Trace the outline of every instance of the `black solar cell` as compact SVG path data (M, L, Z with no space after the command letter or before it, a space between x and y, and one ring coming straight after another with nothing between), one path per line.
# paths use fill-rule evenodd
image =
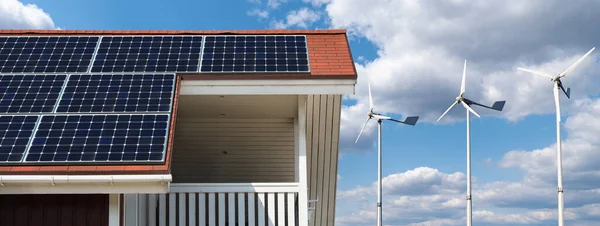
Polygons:
M139 162L162 161L164 156L170 118L168 114L152 115L69 115L43 116L37 130L25 161L32 162Z
M18 36L20 37L0 37L0 73L42 73L88 72L87 71L93 56L99 37L83 37L71 36L49 37L48 36L36 37Z
M0 75L0 113L29 113L52 112L59 96L63 85L65 81L66 75Z
M87 113L94 112L98 113L105 112L170 112L175 82L175 74L110 74L96 75L84 74L82 75L71 75L68 82L56 112L72 112Z
M305 36L207 36L205 40L202 58L201 72L309 72L307 45Z
M199 64L202 42L202 36L123 36L115 37L111 36L102 38L91 72L197 72Z
M6 115L4 116L0 116L0 162L20 162L23 156L30 138L33 132L38 116L10 116Z

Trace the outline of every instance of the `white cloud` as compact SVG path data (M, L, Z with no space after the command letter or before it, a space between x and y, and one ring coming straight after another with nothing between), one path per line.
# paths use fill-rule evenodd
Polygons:
M279 7L282 3L287 3L287 0L268 0L267 2L267 6L274 9Z
M530 151L513 151L506 153L500 161L499 166L505 168L517 168L526 173L520 182L499 181L473 184L473 221L478 224L493 225L546 225L555 223L557 216L556 203L557 193L556 189L555 146ZM385 205L384 218L391 225L464 225L464 208L466 204L464 197L465 175L459 172L450 174L429 167L422 167L402 173L385 176L384 183ZM596 164L600 156L600 128L600 99L584 102L579 110L567 118L564 124L566 137L563 141L565 204L565 217L569 225L594 225L593 222L600 221L600 165ZM359 200L359 209L349 214L340 215L336 218L345 225L363 225L373 220L374 209L372 205L376 191L375 183L368 187L360 186L354 189L338 192L340 200Z
M0 29L56 29L55 25L49 14L45 12L35 4L29 4L25 5L21 2L17 0L0 0Z
M274 27L278 29L285 29L294 26L302 28L306 28L316 22L321 18L320 14L315 11L308 8L301 8L301 9L290 11L287 15L285 20L281 20L274 22Z
M306 3L310 3L313 7L319 7L324 4L328 3L332 0L301 0Z
M250 16L256 16L260 19L265 19L269 17L269 11L265 10L255 9L251 9L253 10L250 10L246 13Z
M481 2L468 1L332 0L326 6L327 19L334 28L347 28L351 34L364 37L377 46L379 55L371 61L356 64L359 75L355 95L345 97L358 101L354 105L343 108L341 144L354 142L367 111L367 80L371 83L377 112L398 114L402 117L417 115L421 117L420 122L434 122L452 102L459 91L463 60L468 59L467 72L467 90L466 97L484 104L491 104L497 100L507 100L504 111L500 113L484 108L474 108L482 117L497 116L517 121L528 115L553 113L552 82L516 70L517 66L540 68L551 73L559 73L577 58L589 50L600 38L600 31L581 28L595 26L600 16L591 9L600 7L600 2L581 2L571 3L555 0L541 2L535 1L510 2L495 0ZM576 70L564 79L564 83L572 88L572 100L563 100L564 113L568 114L586 101L588 96L600 93L600 77L591 75L600 71L593 63L598 56L597 50ZM464 119L462 108L458 105L442 123ZM371 143L355 145L353 150L344 147L343 151L362 150L372 147ZM370 126L366 132L366 141L373 133L375 126Z
M567 138L562 141L563 161L563 184L582 189L588 189L600 187L600 178L600 166L596 160L600 158L600 137L596 135L600 133L600 98L582 105L580 111L568 118L564 124ZM550 184L556 184L556 143L544 148L531 151L525 151L519 150L506 153L499 164L503 167L514 167L523 170L526 174L526 180L531 181ZM547 123L554 123L550 121Z
M401 195L428 194L437 194L441 193L448 194L456 194L462 191L465 183L466 183L466 176L462 173L445 174L436 169L425 167L420 167L401 173L392 174L382 178L382 188L384 194ZM375 193L377 185L375 181L370 187L358 187L354 189L338 193L339 198L358 198L374 194Z

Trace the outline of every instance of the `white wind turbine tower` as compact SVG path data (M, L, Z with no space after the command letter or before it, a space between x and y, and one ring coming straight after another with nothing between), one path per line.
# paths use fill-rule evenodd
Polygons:
M565 90L560 79L565 76L569 73L585 59L596 48L594 47L575 62L563 72L555 76L553 76L547 73L529 69L518 67L517 69L547 78L554 82L554 87L553 91L556 109L556 119L557 141L557 166L558 188L558 226L564 226L564 198L562 182L562 153L561 146L560 123L561 119L560 118L559 90L562 90L566 97L570 99L570 87Z
M469 105L476 105L487 108L499 111L502 111L506 101L497 101L490 107L473 101L463 97L465 92L466 80L466 59L464 65L461 87L459 95L456 97L456 101L439 117L437 121L443 118L453 107L459 103L466 109L467 133L467 193L466 197L467 203L466 216L467 226L472 226L472 208L471 185L471 158L470 135L470 113L472 113L478 117L480 117Z
M377 226L382 226L382 120L388 120L414 126L417 122L419 118L418 116L407 117L404 121L400 121L387 116L386 116L373 112L374 106L371 91L370 85L368 82L369 100L369 107L368 118L361 130L355 142L357 142L366 126L371 119L376 119L378 123L378 184L377 193L378 197L377 206Z

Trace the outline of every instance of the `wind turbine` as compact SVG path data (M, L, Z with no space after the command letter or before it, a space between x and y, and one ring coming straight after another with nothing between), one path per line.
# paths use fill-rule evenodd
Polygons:
M558 226L564 226L564 198L562 182L562 153L561 146L560 123L561 119L560 118L559 90L562 90L566 97L570 99L570 88L565 89L560 79L564 77L569 73L573 71L575 67L579 65L595 48L595 46L575 62L563 72L555 76L549 74L544 72L518 67L517 69L547 78L554 82L554 87L553 91L556 109L556 119L557 141L557 166L558 188Z
M490 107L473 101L463 97L465 92L466 80L466 65L467 61L465 59L464 65L461 87L459 95L456 98L455 102L439 117L437 121L441 120L453 107L459 103L463 105L466 110L467 132L467 194L466 198L467 202L466 212L467 216L467 226L472 226L472 214L471 179L471 158L470 135L470 113L472 113L478 117L481 117L469 105L476 105L487 108L499 111L502 111L506 101L497 101Z
M359 139L363 131L368 123L371 119L376 119L378 123L378 184L377 193L378 197L377 206L377 226L382 226L382 120L388 120L413 126L416 124L419 118L418 116L407 117L404 121L400 121L384 115L373 112L374 106L371 91L370 85L368 82L369 98L369 111L367 114L368 118L361 130L355 142L356 143Z

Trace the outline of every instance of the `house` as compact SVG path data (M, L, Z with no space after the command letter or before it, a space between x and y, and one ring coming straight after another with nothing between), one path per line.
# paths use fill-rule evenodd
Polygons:
M345 30L176 31L42 30L0 30L0 225L79 225L279 225L299 225L334 226L341 102L343 94L353 94L357 76Z

